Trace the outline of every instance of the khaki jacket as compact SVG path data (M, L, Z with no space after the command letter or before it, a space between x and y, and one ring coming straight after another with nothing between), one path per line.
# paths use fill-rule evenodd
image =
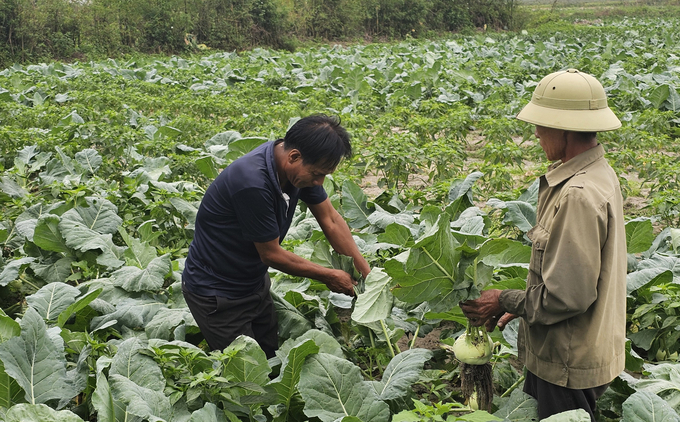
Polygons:
M520 356L528 370L545 381L568 388L581 389L596 387L610 382L623 370L625 361L626 285L627 260L626 255L626 239L621 192L617 176L605 159L603 147L599 145L563 163L556 162L540 180L537 213L537 224L526 234L533 241L526 291L506 290L501 293L500 302L505 311L521 316L518 340Z

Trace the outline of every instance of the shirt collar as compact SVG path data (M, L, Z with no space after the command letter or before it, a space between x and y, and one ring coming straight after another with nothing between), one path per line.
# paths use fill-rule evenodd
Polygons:
M275 141L267 143L267 149L265 153L267 170L270 179L272 183L276 188L278 190L279 194L283 193L280 185L278 181L276 165L274 154L276 145L280 140Z
M565 163L559 161L551 165L545 176L548 186L553 187L572 177L577 173L594 162L604 157L604 150L601 144L598 144L597 146L586 151L574 157Z
M273 184L276 188L279 194L288 203L290 197L297 194L298 189L292 186L288 189L288 193L282 191L277 172L276 166L276 162L274 157L275 151L275 146L284 141L283 139L279 139L268 143L267 148L269 149L265 152L267 171L270 179Z

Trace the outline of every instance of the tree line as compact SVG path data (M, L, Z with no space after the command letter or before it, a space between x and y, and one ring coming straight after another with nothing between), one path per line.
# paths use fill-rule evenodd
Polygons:
M298 41L311 39L331 41L365 39L398 39L408 36L415 37L476 27L505 28L511 26L515 0L1 0L0 5L0 64L4 67L12 63L56 59L64 60L104 56L108 57L137 52L150 53L180 53L189 49L211 48L221 50L240 50L261 46L293 50Z

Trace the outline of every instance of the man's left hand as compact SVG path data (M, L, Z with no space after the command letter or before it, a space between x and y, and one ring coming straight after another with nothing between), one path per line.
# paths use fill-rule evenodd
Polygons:
M499 299L501 291L501 290L493 289L489 290L481 291L481 296L477 299L464 302L459 305L461 309L470 322L472 326L478 326L485 325L489 321L493 321L491 328L495 326L496 319L503 315L504 312L500 305Z

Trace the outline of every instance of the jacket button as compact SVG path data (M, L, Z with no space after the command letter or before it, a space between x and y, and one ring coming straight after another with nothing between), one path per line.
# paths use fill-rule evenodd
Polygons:
M563 372L568 372L568 368L566 367L564 367L563 370Z

